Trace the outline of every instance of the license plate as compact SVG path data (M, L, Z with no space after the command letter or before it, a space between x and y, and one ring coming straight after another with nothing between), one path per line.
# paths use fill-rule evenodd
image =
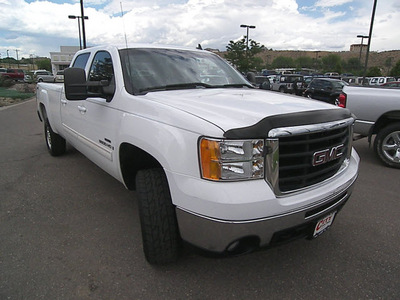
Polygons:
M335 211L324 217L318 221L315 227L313 235L314 238L318 236L327 230L331 225L333 221L336 214L336 211Z

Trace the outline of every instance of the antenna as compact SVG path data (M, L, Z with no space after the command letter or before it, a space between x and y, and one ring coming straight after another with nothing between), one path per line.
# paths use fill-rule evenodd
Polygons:
M123 29L124 33L125 41L126 48L128 48L127 37L125 29L124 19L123 18L124 14L123 13L122 2L120 2L121 13L121 17L123 25Z

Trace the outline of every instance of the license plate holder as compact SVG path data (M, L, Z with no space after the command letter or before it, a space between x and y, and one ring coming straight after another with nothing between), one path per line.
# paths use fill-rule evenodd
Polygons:
M336 215L337 211L334 211L329 214L324 216L323 218L319 219L314 228L314 231L312 237L315 238L317 237L326 231L332 224Z

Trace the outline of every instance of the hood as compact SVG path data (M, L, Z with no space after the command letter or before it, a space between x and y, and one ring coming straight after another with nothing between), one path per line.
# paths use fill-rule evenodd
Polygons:
M247 127L255 124L267 117L293 113L298 113L310 111L333 109L337 108L329 104L300 97L269 91L254 89L247 89L226 88L222 89L196 89L173 91L152 92L144 96L149 100L157 102L198 117L211 123L226 131L235 128Z

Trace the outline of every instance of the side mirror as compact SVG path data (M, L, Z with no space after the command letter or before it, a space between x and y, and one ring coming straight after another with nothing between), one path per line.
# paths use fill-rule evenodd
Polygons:
M107 102L110 102L115 92L115 81L113 76L111 81L106 80L94 81L87 81L86 78L85 70L80 68L68 68L64 70L64 79L65 95L68 100L85 100L90 97L100 97L105 98Z
M69 100L85 100L88 96L85 70L80 68L68 68L64 70L64 86L66 98Z

